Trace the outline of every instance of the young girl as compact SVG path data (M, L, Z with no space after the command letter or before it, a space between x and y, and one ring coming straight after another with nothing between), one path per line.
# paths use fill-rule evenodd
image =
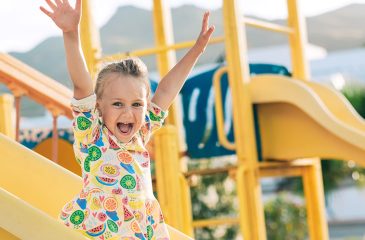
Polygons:
M146 67L139 59L126 59L120 62L112 63L101 70L97 77L95 91L80 50L79 29L81 10L81 0L77 0L75 8L71 7L68 0L45 0L52 11L39 7L43 12L50 17L63 32L68 70L74 85L74 97L71 102L74 117L73 126L75 138L74 147L75 155L82 168L83 188L77 196L63 207L60 217L64 224L79 231L89 238L98 239L149 239L164 240L170 238L158 203L153 194L150 170L150 159L145 147L153 131L160 128L167 114L168 108L179 92L187 76L206 46L214 30L213 26L208 28L209 13L204 14L201 32L195 44L174 68L161 80L154 96L150 102L150 90Z

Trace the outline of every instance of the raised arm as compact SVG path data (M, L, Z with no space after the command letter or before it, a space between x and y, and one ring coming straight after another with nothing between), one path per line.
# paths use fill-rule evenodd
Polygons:
M76 4L74 9L69 3L68 0L54 0L54 2L50 0L45 0L52 11L49 11L43 7L40 7L40 10L50 17L58 27L62 30L66 55L67 66L74 88L74 96L77 100L88 96L93 93L93 86L91 78L86 66L86 64L81 49L79 33L79 26L81 15L81 0L76 0Z
M191 71L197 61L199 57L204 51L211 36L214 30L214 26L210 26L208 29L209 16L209 12L206 12L203 17L202 28L199 36L195 44L186 54L167 74L160 82L154 96L153 95L152 101L164 110L167 110L178 94L182 87L187 77Z

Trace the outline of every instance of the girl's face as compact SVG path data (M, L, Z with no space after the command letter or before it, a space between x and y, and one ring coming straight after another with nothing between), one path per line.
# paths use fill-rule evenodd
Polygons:
M108 74L106 77L101 99L97 99L97 106L101 114L104 123L107 127L119 141L126 143L130 141L134 135L141 127L144 122L145 116L147 109L147 90L144 82L136 77L117 74Z

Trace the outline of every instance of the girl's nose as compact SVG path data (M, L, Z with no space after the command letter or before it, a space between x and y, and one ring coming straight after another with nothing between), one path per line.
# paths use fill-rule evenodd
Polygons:
M123 114L132 113L132 107L128 106L124 106L122 109L122 112Z

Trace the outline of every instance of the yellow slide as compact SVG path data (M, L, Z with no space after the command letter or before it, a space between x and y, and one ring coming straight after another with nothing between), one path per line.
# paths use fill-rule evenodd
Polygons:
M79 192L82 185L82 181L80 177L19 144L0 133L0 150L1 154L0 161L0 240L17 239L46 239L59 240L86 239L82 235L66 227L61 223L56 220L58 214L63 205ZM191 238L173 228L169 227L170 234L172 239L182 240Z
M334 90L321 84L310 82L306 82L282 76L274 75L259 75L252 78L250 88L253 102L257 105L259 121L258 121L262 146L262 154L264 159L269 159L288 160L297 158L316 157L353 161L361 165L365 166L365 122L357 113L346 99L341 94Z

